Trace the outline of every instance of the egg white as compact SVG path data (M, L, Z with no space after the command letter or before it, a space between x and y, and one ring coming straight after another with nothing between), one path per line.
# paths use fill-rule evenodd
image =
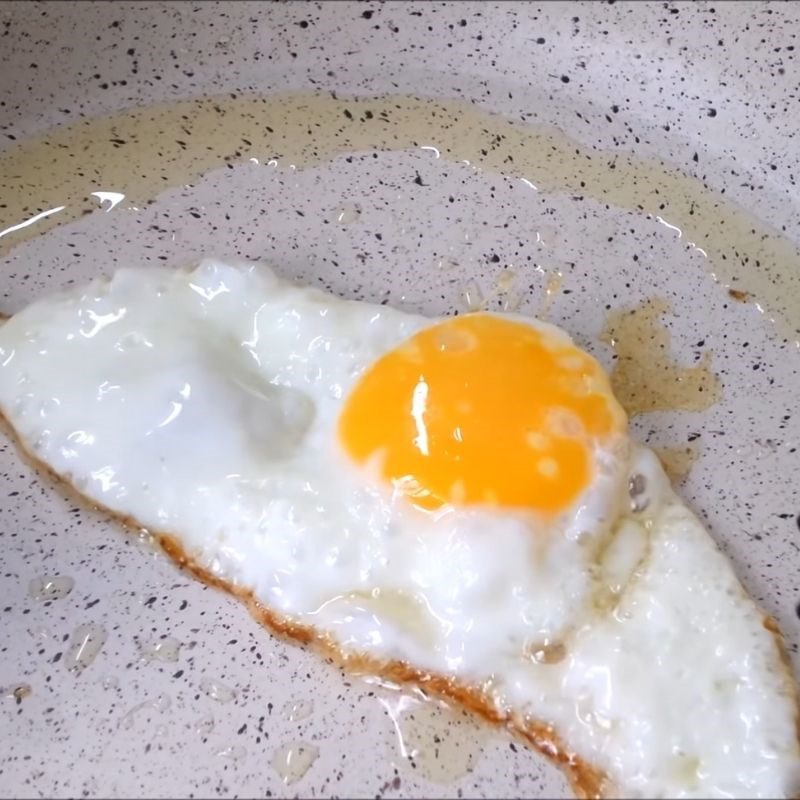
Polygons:
M700 523L673 494L654 455L624 438L594 455L599 467L590 487L569 511L548 524L527 513L468 507L431 514L413 508L348 460L336 438L336 421L354 381L377 358L435 320L365 303L350 302L281 280L266 266L205 261L194 272L134 268L34 303L0 327L0 408L27 447L86 496L152 529L172 534L194 560L226 583L250 590L269 610L330 635L344 651L397 661L486 690L499 711L551 725L572 751L607 774L619 796L712 797L787 797L800 788L794 688L771 632ZM518 318L562 338L565 334L541 322ZM642 491L632 502L628 484L634 474Z

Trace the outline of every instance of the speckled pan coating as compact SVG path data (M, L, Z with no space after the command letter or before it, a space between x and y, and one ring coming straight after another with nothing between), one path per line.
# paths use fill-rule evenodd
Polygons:
M632 420L636 436L657 446L695 448L699 459L678 488L732 558L752 595L781 623L797 670L800 635L800 507L796 486L800 426L796 411L800 358L792 309L800 261L767 265L781 275L776 308L737 300L714 278L715 264L657 218L573 192L546 191L419 150L340 156L304 170L247 162L168 189L150 206L99 211L20 244L1 258L0 311L12 312L41 293L129 263L184 263L206 252L270 259L285 273L344 294L434 314L466 310L476 292L561 324L610 368L614 352L600 340L607 312L664 297L674 359L690 367L707 352L722 385L722 401L705 410L645 413ZM11 145L60 124L129 107L210 94L323 90L346 94L400 93L459 99L528 124L557 127L588 153L611 163L623 152L672 164L797 241L800 237L796 65L800 11L794 4L355 3L6 4L0 7L0 139ZM559 796L568 791L560 774L522 746L455 713L415 706L411 720L396 692L347 677L303 651L269 637L234 600L192 581L103 516L78 507L65 491L22 463L5 436L0 441L0 618L0 796L54 796ZM87 622L104 626L108 637L97 658L77 676L65 668L72 631ZM276 751L297 741L319 748L319 757L299 781L286 787L271 764ZM31 578L70 575L76 584L67 597L35 601L27 591ZM177 638L177 660L141 660L141 643ZM226 704L208 695L213 680L236 691ZM398 731L421 752L409 763L398 745ZM6 218L0 186L0 230L23 220ZM291 706L311 699L311 714L292 715ZM761 266L750 260L740 270L757 281ZM126 191L124 186L92 186L86 190ZM29 186L31 214L41 201ZM432 737L444 738L437 761Z

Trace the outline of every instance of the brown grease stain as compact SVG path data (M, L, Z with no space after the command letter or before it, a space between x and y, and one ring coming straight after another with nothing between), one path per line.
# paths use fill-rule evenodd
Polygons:
M615 311L609 314L601 338L613 347L617 356L611 376L611 384L615 395L630 416L653 411L703 411L718 402L721 396L721 384L711 369L711 351L704 352L698 365L686 367L679 365L671 354L670 335L660 318L671 310L666 300L654 298L633 309Z
M553 129L534 128L460 102L397 96L358 98L305 93L277 95L212 97L148 106L59 126L41 136L16 142L0 153L0 186L6 206L0 219L0 256L11 246L59 224L75 220L99 202L89 196L92 191L120 191L132 205L146 204L166 188L187 184L215 168L253 158L264 164L272 159L299 168L316 165L343 153L374 150L400 150L435 144L444 159L471 164L503 175L524 178L543 191L571 192L670 222L688 244L702 244L709 270L724 285L734 284L776 315L794 337L800 308L800 251L778 231L759 222L697 180L661 164L640 160L627 153L593 151ZM61 205L65 209L3 237L1 231Z

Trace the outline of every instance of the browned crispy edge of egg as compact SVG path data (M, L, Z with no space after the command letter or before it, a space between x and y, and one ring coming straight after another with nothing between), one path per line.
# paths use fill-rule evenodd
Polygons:
M481 691L454 680L418 669L403 661L381 661L363 653L347 653L327 634L318 632L311 626L300 625L278 615L261 604L249 590L232 586L197 564L185 551L177 540L168 534L156 534L160 545L172 560L204 582L228 592L244 602L253 617L275 634L310 647L335 665L353 674L375 676L399 685L415 685L429 695L453 702L493 724L506 727L529 745L537 749L565 771L579 798L601 798L605 796L608 781L603 773L568 751L551 726L498 712L490 698Z
M568 749L552 726L516 714L499 712L490 697L480 690L452 679L416 668L403 661L382 661L362 653L349 653L341 649L332 637L309 626L301 625L277 614L259 602L251 590L224 581L196 562L186 551L174 534L147 529L131 515L123 515L83 495L71 482L71 476L59 474L30 451L4 414L0 410L0 426L15 445L22 459L39 472L61 484L73 500L89 509L107 514L133 533L146 530L154 537L165 554L178 566L208 585L221 589L243 602L255 620L279 637L310 648L331 663L352 674L373 676L400 685L416 686L428 695L455 703L487 722L506 729L524 743L543 754L565 773L577 797L583 800L600 800L617 796L614 787L607 775ZM798 743L800 741L800 692L794 678L783 636L774 618L763 614L763 625L773 636L794 694Z

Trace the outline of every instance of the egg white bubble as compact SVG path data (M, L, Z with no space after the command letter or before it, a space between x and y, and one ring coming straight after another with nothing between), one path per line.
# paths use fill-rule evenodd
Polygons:
M251 590L269 610L331 636L343 650L409 664L487 690L499 710L549 724L572 752L609 775L616 797L789 797L800 789L794 688L771 631L699 521L675 496L654 454L621 436L596 453L593 482L570 510L548 522L524 511L482 507L448 508L435 514L416 509L349 460L336 437L336 422L354 382L375 360L435 320L368 303L347 301L284 281L265 265L205 261L194 271L131 269L37 301L0 326L0 408L28 450L92 499L148 528L173 535L192 559L230 585ZM514 316L559 338L567 335L543 323Z

